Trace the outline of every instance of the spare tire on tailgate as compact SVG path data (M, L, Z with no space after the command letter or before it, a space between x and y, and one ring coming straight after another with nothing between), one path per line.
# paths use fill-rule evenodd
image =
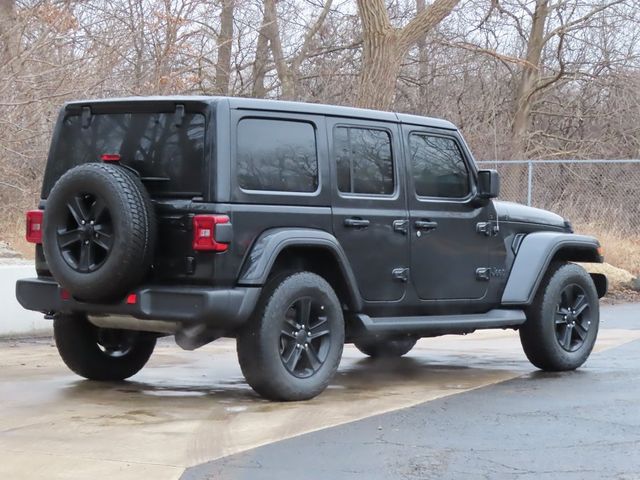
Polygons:
M43 234L43 247L46 260L52 274L59 284L78 299L95 302L115 300L123 296L140 283L148 271L152 262L156 233L156 225L153 207L148 193L137 175L121 166L111 164L89 163L71 168L56 182L47 199L44 215Z

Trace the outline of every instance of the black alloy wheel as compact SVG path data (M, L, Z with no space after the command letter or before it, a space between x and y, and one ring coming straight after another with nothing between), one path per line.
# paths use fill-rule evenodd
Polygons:
M525 310L527 321L519 327L519 333L524 352L533 365L545 371L566 371L578 368L587 360L596 341L599 327L599 307L598 294L593 280L581 265L556 262L551 265L543 278L533 301Z
M299 378L307 378L318 372L326 360L329 350L331 339L331 334L324 306L310 297L301 297L293 302L286 312L280 337L280 357L285 367L290 373Z
M97 344L99 349L106 355L113 358L120 358L126 356L134 347L138 336L138 332L132 331L109 329L99 329L97 333Z
M88 273L97 270L106 260L113 246L114 228L110 213L104 201L96 195L82 193L73 197L66 202L68 213L65 223L57 228L57 241L62 256L67 264L74 270L81 273Z
M328 385L338 368L342 354L345 336L344 318L341 303L332 287L323 277L311 272L285 272L274 274L263 288L261 298L256 309L237 337L237 350L239 363L248 384L259 394L266 398L281 401L296 401L310 399L321 393Z
M591 325L591 311L587 295L583 288L576 284L569 284L562 290L555 314L555 328L557 341L563 349L569 352L577 351L583 344L588 334L589 329Z

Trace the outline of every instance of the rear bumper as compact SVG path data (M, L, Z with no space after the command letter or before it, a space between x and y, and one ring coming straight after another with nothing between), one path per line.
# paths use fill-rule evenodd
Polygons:
M26 309L42 312L46 314L63 313L106 314L129 316L143 320L159 320L179 322L186 324L202 324L219 329L232 330L245 323L256 306L261 289L249 287L226 289L214 289L203 287L175 287L144 285L132 292L136 294L135 303L128 304L125 299L119 303L100 304L82 302L73 298L63 299L63 290L54 280L42 278L21 279L16 282L16 296L19 303Z

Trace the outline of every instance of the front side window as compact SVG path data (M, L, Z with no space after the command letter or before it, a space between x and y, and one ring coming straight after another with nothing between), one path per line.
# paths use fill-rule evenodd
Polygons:
M334 132L334 154L336 159L338 188L341 193L371 194L392 194L394 190L394 176L390 134L384 130L353 127L335 127Z
M417 195L428 197L463 198L467 196L470 191L469 173L458 145L454 139L420 133L412 133L409 138L409 142L414 184Z
M237 174L239 186L246 190L253 190L287 192L316 192L318 185L318 165L316 147L315 129L310 123L294 121L249 118L240 120L237 130Z

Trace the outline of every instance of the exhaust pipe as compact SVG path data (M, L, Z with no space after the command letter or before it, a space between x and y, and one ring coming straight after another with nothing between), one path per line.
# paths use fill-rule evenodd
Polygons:
M180 322L149 320L141 320L130 316L114 315L88 315L88 320L94 325L100 328L115 329L130 330L151 332L169 334L175 334L180 327Z

